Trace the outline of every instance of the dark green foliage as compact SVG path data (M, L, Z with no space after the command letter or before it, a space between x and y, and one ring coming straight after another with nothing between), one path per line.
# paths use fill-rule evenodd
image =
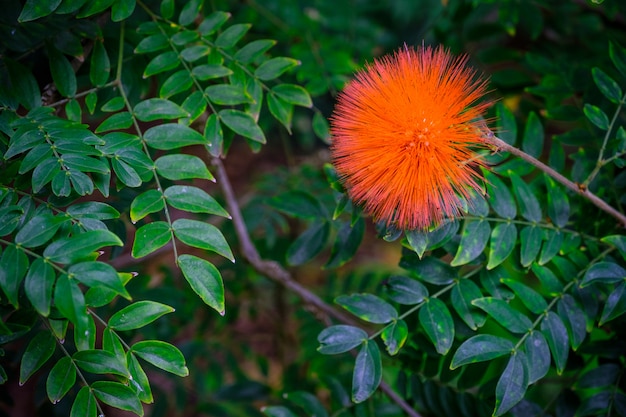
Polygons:
M622 28L626 7L620 2L450 0L390 1L258 1L10 0L0 16L0 350L0 384L20 384L38 394L32 411L38 415L98 416L114 408L139 415L292 416L403 416L409 407L424 416L626 416L625 353L626 241L621 224L586 200L587 189L621 213L626 202L626 36ZM358 67L404 44L442 44L455 53L469 53L471 64L489 76L494 106L485 117L497 136L577 183L579 193L527 162L503 152L483 152L484 192L467 200L464 215L427 231L405 231L371 223L351 201L328 159L329 118L336 96ZM224 190L223 159L258 257L236 233L239 211L213 183ZM347 321L302 307L300 289L319 302L337 306ZM1 409L10 408L8 397L0 396Z

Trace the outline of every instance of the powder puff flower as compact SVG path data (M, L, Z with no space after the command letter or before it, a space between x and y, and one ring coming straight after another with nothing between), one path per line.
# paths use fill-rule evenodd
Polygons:
M442 48L420 47L416 49L406 47L369 64L355 76L339 96L331 122L331 152L333 163L351 198L377 221L403 229L427 229L431 226L440 224L445 217L456 217L474 190L481 189L479 172L475 169L482 163L475 153L476 148L484 145L482 138L486 127L480 117L490 103L486 101L478 102L487 92L487 81L478 77L475 71L466 66L467 56L455 58Z

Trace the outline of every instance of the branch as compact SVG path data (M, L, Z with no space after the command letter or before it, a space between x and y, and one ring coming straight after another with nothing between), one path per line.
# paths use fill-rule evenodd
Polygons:
M576 183L568 179L558 172L540 161L517 148L492 135L485 137L485 141L489 144L495 146L497 150L507 152L519 157L542 171L572 191L586 198L600 209L609 214L619 221L623 227L626 227L626 216L617 210L588 190L588 188L580 186Z
M216 168L216 179L221 188L228 207L239 242L242 255L255 270L272 280L282 285L296 294L307 304L315 310L346 324L359 325L358 321L327 304L323 300L293 279L290 273L277 262L262 259L252 241L249 234L238 203L221 159L213 158L212 163ZM385 382L381 381L379 387L385 394L411 417L422 417L412 407Z

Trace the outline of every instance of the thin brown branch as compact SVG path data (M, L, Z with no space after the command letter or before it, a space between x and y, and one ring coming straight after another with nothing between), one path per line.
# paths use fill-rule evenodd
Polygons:
M493 145L498 151L508 152L521 158L542 171L560 183L567 188L587 199L597 207L606 213L618 220L623 227L626 227L626 216L588 190L588 188L582 186L568 179L558 172L540 161L521 150L503 141L495 136L491 136L485 137L485 141L489 144Z
M293 279L290 273L277 262L262 259L259 254L250 237L237 200L222 161L218 158L214 158L212 162L216 169L216 179L222 190L239 241L241 254L254 269L268 278L282 285L294 293L312 308L325 315L345 324L359 325L358 321L329 305L316 295ZM410 417L422 417L409 404L386 383L382 381L378 387Z

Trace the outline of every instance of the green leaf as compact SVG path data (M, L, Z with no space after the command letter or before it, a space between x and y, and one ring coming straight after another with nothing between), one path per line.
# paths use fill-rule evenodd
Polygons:
M133 353L155 366L166 371L182 377L188 376L189 372L186 366L184 357L178 348L168 343L157 340L147 340L135 343L131 348Z
M139 400L145 403L152 403L154 400L148 378L135 355L131 352L128 352L127 357L128 368L131 378L128 385L134 390Z
M115 96L102 105L100 110L104 112L116 112L120 111L125 108L126 103L125 102L123 97L119 96Z
M218 112L219 119L230 129L241 136L248 138L265 145L266 141L265 135L252 116L239 110L229 109L225 109Z
M289 134L291 134L291 128L293 112L293 105L287 102L281 98L273 94L268 94L266 99L270 112L274 117L278 121L286 128Z
M527 267L533 263L540 251L542 239L542 232L540 228L535 226L525 226L520 233L520 242L521 246L520 251L520 262L522 266Z
M496 175L485 169L484 173L487 186L488 199L490 204L492 207L500 217L508 219L513 219L516 217L517 209L513 198L506 184Z
M151 59L151 60L146 67L143 74L143 78L147 78L153 75L172 70L178 67L181 62L178 57L177 53L173 51L168 51L162 53Z
M313 117L312 126L313 130L317 137L321 139L325 144L330 144L330 130L328 122L321 112L316 111Z
M492 231L489 258L487 269L492 269L499 265L507 259L512 252L515 246L517 238L517 229L514 223L499 223Z
M168 123L151 127L145 132L144 137L147 144L154 149L163 150L170 150L192 145L202 145L207 143L202 135L193 129L187 126L175 123Z
M83 262L72 265L68 268L69 277L77 280L83 284L92 287L99 287L101 286L112 290L130 300L130 296L126 290L116 270L110 265L103 262L91 261L89 262Z
M612 236L607 236L601 239L602 242L610 244L618 249L625 261L626 259L626 236L622 235L610 235Z
M165 314L175 311L172 307L156 302L147 300L133 303L114 314L109 320L108 325L109 327L118 331L125 331L140 328L154 321Z
M545 338L541 332L532 330L528 335L524 343L524 349L526 353L526 357L528 362L529 384L533 383L544 377L548 372L550 365L550 352L548 344Z
M548 305L544 298L536 291L522 283L512 279L502 279L501 282L511 288L516 295L530 311L536 314L541 314L547 311Z
M622 91L618 83L614 80L598 67L594 67L592 70L592 74L594 81L604 96L612 102L616 104L620 102L622 95Z
M143 416L143 409L139 400L133 390L127 386L118 382L106 381L96 381L91 386L91 388L98 399L104 403L116 408L127 411L130 411L140 416Z
M222 65L216 64L202 64L194 67L191 72L192 76L196 78L201 81L205 81L210 79L214 79L218 78L227 77L233 74L233 71L229 68Z
M19 292L22 281L27 273L29 263L27 255L16 245L10 244L5 249L0 260L0 287L6 296L8 300L15 308L19 308Z
M255 70L254 75L258 78L264 81L268 81L277 78L285 72L299 65L300 65L300 61L296 60L292 58L282 57L277 57L268 60L264 62Z
M222 156L223 150L224 137L222 128L220 123L217 114L213 113L207 119L205 126L204 133L204 137L207 143L206 144L210 154L214 157L218 157Z
M364 343L368 338L367 333L363 330L354 326L344 325L334 325L323 330L318 336L318 341L320 344L318 351L323 354L337 354L346 352Z
M188 212L213 214L228 218L231 217L221 206L216 200L204 191L199 188L191 186L183 186L175 185L167 188L164 193L167 203L174 207Z
M477 258L483 251L486 246L489 239L491 229L489 223L484 220L474 221L466 220L464 225L458 250L454 258L450 263L451 266L458 266L466 264Z
M388 323L398 318L398 311L391 305L377 296L370 294L353 294L351 295L342 295L336 298L335 302L348 311L359 318L367 322L374 323Z
M472 330L476 330L483 325L486 319L486 315L479 309L472 305L472 301L475 299L484 297L478 286L472 281L468 279L461 279L458 283L452 290L451 295L452 306L460 317Z
M57 216L47 213L42 213L29 220L19 231L15 237L15 243L23 247L32 248L40 246L46 243L54 236L61 225L69 220L67 217Z
M141 258L155 251L170 242L172 235L170 227L168 223L161 221L149 223L139 228L136 232L131 253L134 258Z
M314 258L317 255L323 250L330 233L330 227L329 223L325 221L313 223L309 228L294 240L288 248L286 256L288 264L294 266L303 264Z
M310 96L308 92L302 87L298 85L290 84L279 84L270 90L282 99L291 104L303 107L311 108L313 104Z
M400 263L401 267L410 271L416 275L416 277L423 281L436 285L447 285L453 282L458 276L457 271L446 263L434 257L428 257L420 260L414 255L409 256L402 256Z
M104 85L108 80L110 75L111 69L110 61L102 40L96 39L91 53L90 64L90 72L89 74L91 83L95 86L99 87Z
M428 234L422 231L418 230L408 230L404 232L410 246L416 253L420 259L421 259L428 246Z
M23 208L16 205L12 205L4 208L0 208L0 236L4 236L12 233L15 229L21 222L24 212Z
M129 18L132 14L135 8L136 4L136 0L118 0L113 3L111 11L111 20L115 22L120 22Z
M284 213L297 218L314 220L327 215L324 208L318 200L308 192L299 190L285 192L271 198L268 202L268 204Z
M30 341L22 357L20 368L19 384L22 385L38 370L47 362L54 352L56 348L56 340L52 334L48 331L41 331L34 336Z
M4 158L7 159L27 151L44 142L45 138L44 131L37 129L18 129L14 135L10 138L9 147L4 154Z
M528 386L528 372L526 366L527 361L522 351L517 351L512 354L506 367L499 379L496 388L496 408L494 412L494 416L499 416L504 414L523 399Z
M186 91L190 89L193 85L193 79L189 76L189 72L185 69L176 72L169 76L163 83L159 91L159 96L164 99L166 99L175 95Z
M71 169L83 172L97 172L103 174L107 174L110 170L107 164L98 159L77 154L66 154L63 158L64 164Z
M297 416L287 408L283 406L268 406L266 407L262 407L261 410L262 413L269 417L295 417Z
M516 141L517 133L517 127L515 117L513 113L501 102L496 105L496 118L499 122L497 131L500 132L499 138L503 140L510 145L514 145Z
M508 175L512 183L512 188L520 208L521 215L527 220L533 222L540 222L542 218L541 208L538 200L534 193L525 181L523 181L514 171L508 171Z
M388 296L394 301L400 304L411 305L420 304L428 295L428 289L418 281L408 277L395 275L388 278L385 282L385 286Z
M215 181L213 177L202 160L196 156L180 154L176 154L174 155L164 155L155 161L156 170L159 175L170 180L186 180L198 178Z
M215 266L209 262L205 260L192 255L179 255L177 262L185 278L191 287L206 304L213 308L223 316L225 311L224 300L224 290L222 278L219 272Z
M180 57L184 60L188 62L194 62L203 57L207 56L211 52L211 48L207 45L192 45L183 49L180 53Z
M47 50L52 78L57 89L60 94L65 97L73 97L76 93L77 85L76 76L72 67L72 66L65 56L54 47L52 46L45 49Z
M552 312L548 312L543 320L541 324L541 330L546 339L555 362L557 372L560 376L565 368L569 351L569 340L567 330L562 321L556 313Z
M74 342L77 350L86 350L95 348L95 342L97 334L95 323L91 315L87 315L87 320L79 321L74 327Z
M387 350L390 355L396 355L402 347L406 341L408 336L408 326L404 320L395 320L386 327L385 327L381 334L381 337L385 344Z
M454 323L451 315L447 307L444 302L436 298L431 298L427 300L419 311L419 320L422 327L430 340L434 345L439 354L444 355L448 352L451 347L454 340Z
M576 389L592 388L605 387L609 387L617 381L622 371L621 366L614 363L605 363L593 368L582 375L578 380L576 384Z
M217 84L209 86L205 90L205 92L213 103L221 105L235 105L247 103L251 103L254 101L241 86L229 84Z
M30 70L18 62L4 57L3 62L6 66L8 75L8 79L3 80L3 84L0 88L1 89L6 85L11 85L12 88L9 94L27 109L30 110L41 106L41 93L37 81Z
M175 119L183 117L187 117L190 115L186 111L176 104L166 99L152 98L140 102L134 107L133 112L138 119L142 121L152 121L162 119Z
M98 374L112 374L127 377L129 376L125 363L122 359L109 351L92 349L75 352L72 356L74 362L82 369L88 372Z
M37 145L29 151L23 159L20 165L19 172L21 174L28 172L38 166L42 162L52 156L52 150L48 142L43 144Z
M58 7L62 0L52 0L43 2L36 0L27 0L18 18L18 22L22 23L35 20L49 15Z
M357 221L353 226L348 222L342 223L332 248L330 258L323 268L335 268L343 265L351 259L356 253L364 236L365 230L365 220L360 216Z
M584 287L592 283L597 282L607 284L616 283L626 279L626 269L615 263L606 261L604 262L598 262L592 265L585 273L580 287Z
M486 334L482 334L473 336L461 344L453 356L450 368L455 369L463 365L486 361L511 353L514 349L515 345L510 340L495 336Z
M539 118L535 112L531 111L528 116L523 137L522 148L526 153L536 158L540 156L543 150L544 140L544 130Z
M318 398L312 394L308 392L304 391L295 391L295 392L284 393L284 398L296 405L302 408L307 415L318 417L329 417L328 413Z
M165 201L162 192L152 189L153 190L148 190L137 196L132 202L130 208L130 218L133 223L135 223L152 213L159 212L165 208Z
M87 326L87 314L84 296L75 280L70 280L66 274L63 274L58 277L54 290L54 304L62 315L75 325L85 327Z
M40 314L45 317L49 316L52 297L52 291L56 275L52 266L41 258L38 258L33 261L29 268L25 279L24 288L26 295L34 308Z
M603 309L601 317L599 321L599 326L603 326L607 322L616 318L622 315L626 312L626 283L623 282L618 285L615 288L609 295Z
M96 400L91 390L91 387L83 386L79 391L73 403L70 413L70 417L96 417L97 413Z
M567 223L570 211L568 197L562 189L553 179L546 175L544 175L547 188L548 208L548 215L558 227L564 227Z
M533 326L529 318L509 305L506 301L492 297L483 297L472 301L473 305L483 310L500 324L513 333L523 334L529 331Z
M135 169L131 166L125 162L119 159L112 159L111 164L117 178L119 180L125 185L129 187L136 187L141 186L142 182L141 178Z
M138 54L145 53L154 52L159 50L169 48L169 43L167 38L163 33L158 33L147 37L141 40L135 49L134 52Z
M585 314L581 308L577 304L573 297L568 294L564 294L559 301L557 305L557 311L560 318L561 318L567 329L571 345L574 350L578 349L586 337L586 319Z
M88 231L72 237L59 239L48 245L44 251L44 257L53 262L68 264L84 258L88 256L93 252L107 246L123 246L122 241L113 233L107 230L95 230L93 231Z
M276 44L276 40L262 39L253 41L247 44L237 51L234 55L234 59L242 63L246 64L250 63L254 61L261 56Z
M592 122L595 125L602 130L607 130L609 126L609 121L608 117L604 111L598 107L587 103L583 106L583 111L588 120Z
M543 289L550 295L553 296L559 295L563 290L563 286L556 276L549 268L533 263L532 270L537 277L541 284Z
M215 43L215 47L226 49L234 47L239 40L247 33L251 26L250 24L234 24L225 30L216 38Z
M195 220L183 219L178 219L171 224L175 235L179 240L188 245L202 249L210 250L234 262L234 257L230 248L223 235L219 229L211 224Z
M125 111L124 112L116 113L112 115L106 119L95 129L95 133L100 133L115 130L121 130L129 128L133 122L132 116L129 112Z
M215 11L208 15L202 22L198 27L198 31L204 36L210 35L217 30L230 18L231 14L221 11Z
M622 75L626 76L626 50L616 43L610 42L609 45L609 55L616 68L617 68Z
M183 7L179 16L179 22L181 26L186 26L192 23L196 18L200 12L201 6L202 8L203 1L199 0L191 0L185 3Z
M74 385L76 381L76 369L73 364L71 358L64 356L54 365L49 374L46 383L46 390L49 400L54 404L60 401Z
M379 349L375 341L366 340L359 351L356 358L352 382L352 399L355 403L359 403L368 399L377 389L382 379L382 364Z
M541 265L548 263L560 250L563 243L564 235L561 231L557 230L557 231L547 229L545 232L547 238L542 247L541 253L538 261L537 262Z

